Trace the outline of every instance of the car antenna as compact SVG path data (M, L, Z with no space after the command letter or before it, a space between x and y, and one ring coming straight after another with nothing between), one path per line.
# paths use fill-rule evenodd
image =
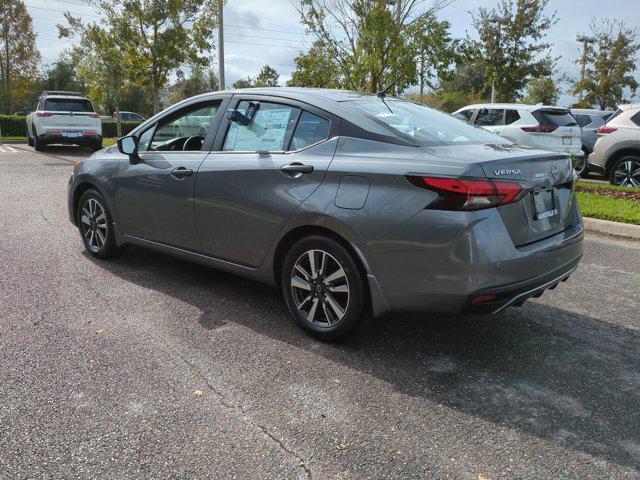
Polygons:
M399 80L403 77L404 77L404 74L400 74L396 79L382 90L377 92L376 96L381 99L390 112L391 113L393 114L393 112L389 106L385 101L386 93L390 88L396 85Z

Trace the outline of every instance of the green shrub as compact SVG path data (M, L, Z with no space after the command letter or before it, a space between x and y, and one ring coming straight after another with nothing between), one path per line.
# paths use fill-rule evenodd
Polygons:
M17 115L0 115L0 131L3 137L14 136L22 137L26 137L27 133L26 124L26 117Z
M117 128L116 121L112 120L108 120L106 121L102 121L102 131L103 137L108 138L113 137L117 137ZM122 136L126 135L130 132L142 122L130 121L121 121L122 129Z

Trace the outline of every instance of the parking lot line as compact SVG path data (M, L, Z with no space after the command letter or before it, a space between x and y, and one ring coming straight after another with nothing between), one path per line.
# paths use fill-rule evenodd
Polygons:
M0 153L17 153L17 150L12 147L8 145L4 145L0 144Z

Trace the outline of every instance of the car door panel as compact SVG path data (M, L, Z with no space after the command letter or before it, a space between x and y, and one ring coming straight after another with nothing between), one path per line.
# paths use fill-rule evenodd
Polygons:
M192 112L197 108L207 108L217 106L211 125L199 150L147 150L145 140L138 158L133 161L123 160L112 180L114 189L114 199L121 231L126 235L185 249L198 251L200 247L195 223L194 204L194 193L198 168L209 154L218 125L224 113L228 98L207 102L195 103L183 106L175 111L167 113L165 127L155 127L164 123L163 117L155 124L141 133L140 138L145 137L150 130L154 129L148 137L155 139L157 133L173 130L173 122L180 118L181 112ZM162 138L160 145L166 142Z
M253 152L221 151L226 129L222 128L217 139L218 149L205 159L198 171L195 196L195 208L196 222L203 253L218 258L253 267L260 265L269 247L287 220L298 207L321 183L336 151L339 120L330 117L332 130L328 139L310 147L291 152ZM297 163L313 167L313 173L295 174L287 173L280 170L284 166ZM259 98L263 102L286 103L298 107L294 102L286 102L281 99ZM323 118L330 118L329 114L323 113Z

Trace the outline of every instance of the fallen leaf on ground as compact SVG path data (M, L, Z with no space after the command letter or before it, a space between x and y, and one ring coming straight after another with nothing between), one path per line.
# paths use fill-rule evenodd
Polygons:
M196 397L202 397L204 396L204 392L201 390L197 390L193 392Z

